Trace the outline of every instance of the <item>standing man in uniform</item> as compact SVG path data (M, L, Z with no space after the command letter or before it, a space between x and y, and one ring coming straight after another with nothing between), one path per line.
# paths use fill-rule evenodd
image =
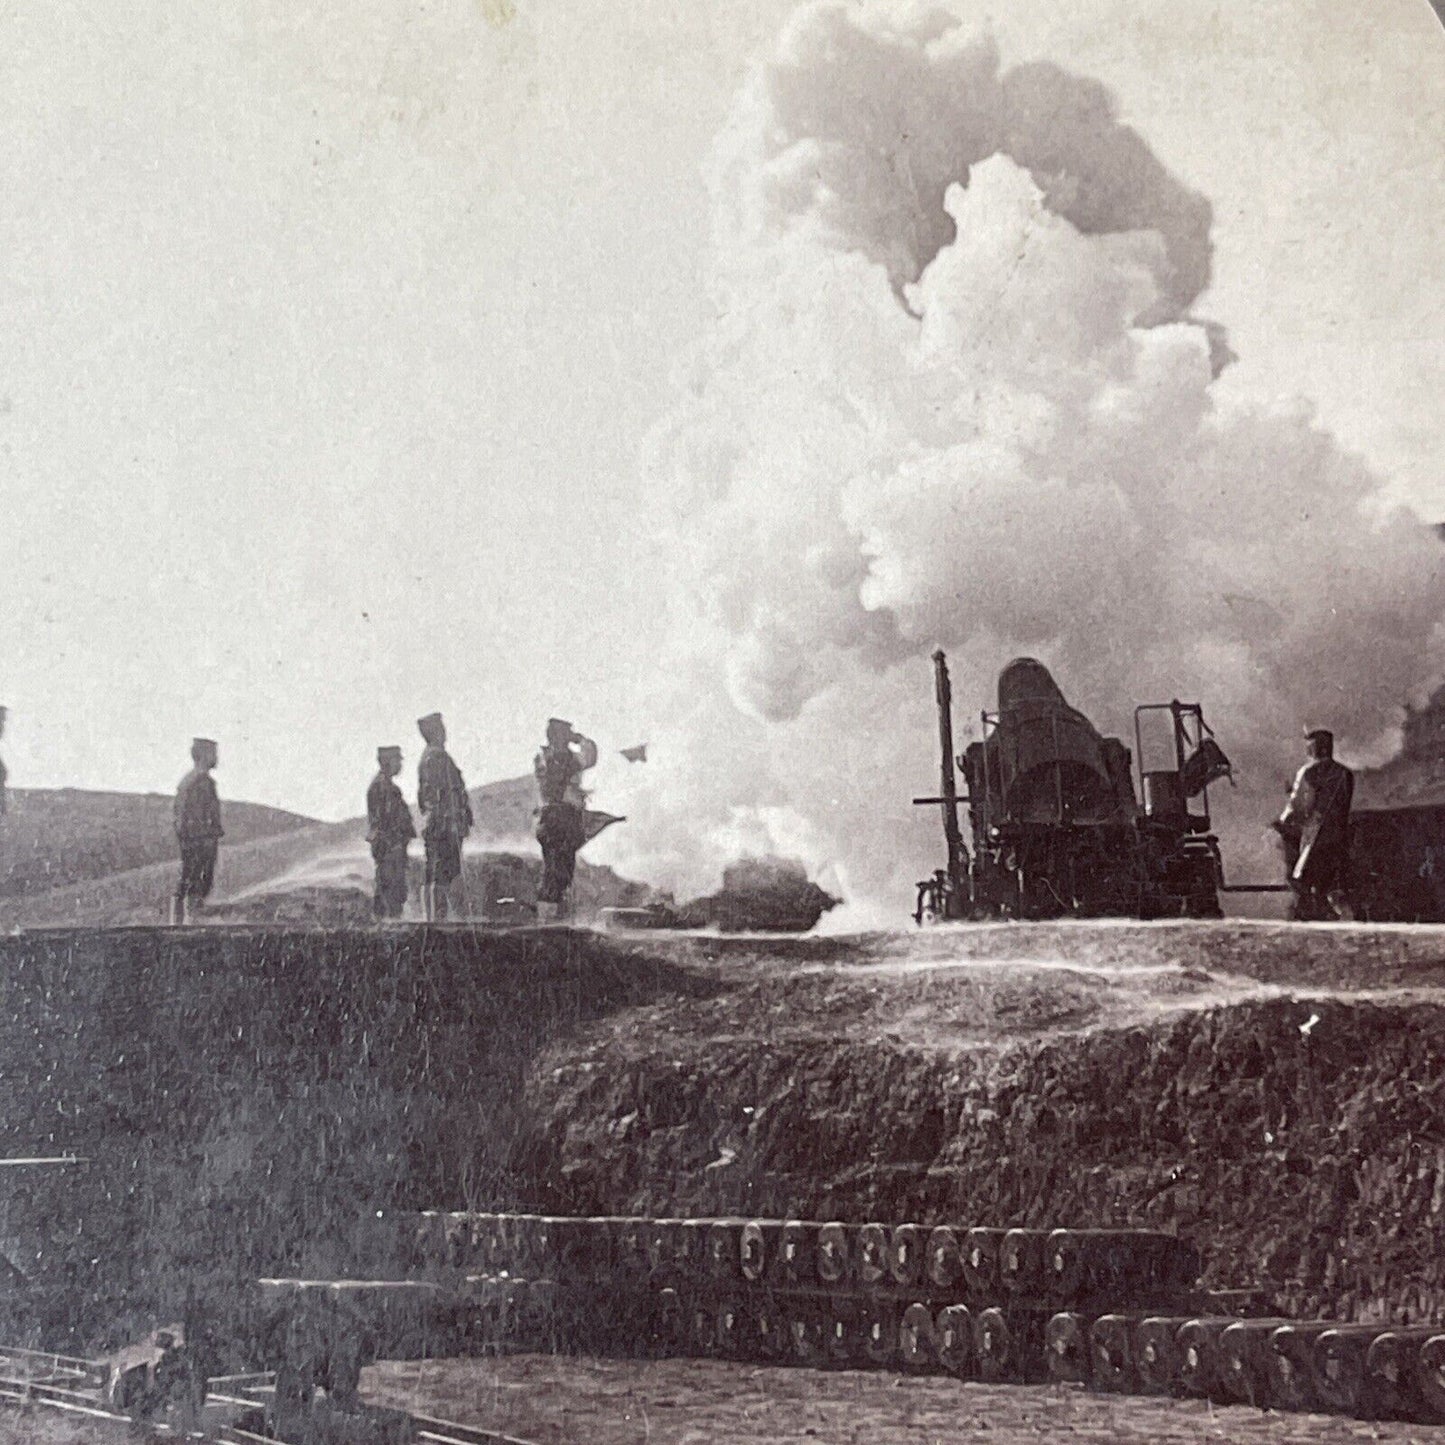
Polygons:
M377 751L379 770L367 791L368 840L375 865L374 916L377 920L401 918L407 895L407 850L415 831L411 812L395 779L402 767L402 749L398 746L382 746Z
M1295 895L1289 916L1300 921L1320 921L1337 916L1330 895L1345 886L1348 857L1348 832L1354 780L1352 772L1333 758L1333 733L1317 728L1306 733L1307 761L1297 773L1286 808L1273 825L1285 840L1287 858L1294 857L1289 880Z
M552 717L547 724L546 741L534 760L540 803L536 835L542 851L543 869L538 894L538 919L552 919L561 915L575 872L576 853L586 840L586 795L581 786L582 773L596 765L598 754L596 743L576 732L568 721Z
M211 739L195 738L191 748L193 766L179 784L174 806L175 829L181 852L180 876L172 907L171 923L182 924L202 906L212 890L219 843L223 834L219 799L211 772L218 764L218 745Z
M418 720L418 728L427 744L418 766L418 807L423 816L422 834L425 848L424 906L427 922L447 920L450 890L461 875L461 845L473 825L472 811L462 775L445 748L446 733L441 715L435 712Z

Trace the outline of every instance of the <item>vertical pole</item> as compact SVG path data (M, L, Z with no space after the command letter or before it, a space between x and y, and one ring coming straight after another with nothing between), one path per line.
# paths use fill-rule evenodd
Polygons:
M954 889L954 899L960 904L966 893L966 880L963 874L963 847L959 822L953 735L951 686L945 654L940 648L933 655L939 723L939 735L941 754L941 788L943 825L947 844L949 877Z

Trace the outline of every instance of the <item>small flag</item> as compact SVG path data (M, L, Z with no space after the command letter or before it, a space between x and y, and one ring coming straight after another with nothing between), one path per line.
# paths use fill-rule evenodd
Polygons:
M641 763L647 761L647 743L621 749L621 755L630 763Z
M584 827L585 841L589 841L611 825L625 821L625 816L613 815L598 811L586 810L584 817Z

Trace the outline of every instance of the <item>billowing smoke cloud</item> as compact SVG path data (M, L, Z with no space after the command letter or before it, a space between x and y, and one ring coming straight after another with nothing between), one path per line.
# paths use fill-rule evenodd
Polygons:
M998 667L1021 651L1046 659L1070 697L1108 731L1127 730L1135 701L1198 696L1257 794L1242 810L1254 838L1293 764L1302 722L1333 725L1345 752L1382 746L1402 702L1438 674L1445 589L1440 543L1410 514L1381 507L1378 479L1319 428L1305 407L1224 410L1211 395L1220 339L1189 312L1210 277L1210 205L1166 172L1137 135L1117 122L1102 87L1045 64L1002 71L996 50L937 12L901 23L825 3L804 8L742 91L714 158L716 321L651 460L673 506L677 689L617 845L631 865L689 886L708 883L727 854L764 849L800 853L852 896L900 898L905 884L934 865L936 819L910 816L909 792L931 788L936 767L928 652L949 648L960 714L991 706Z

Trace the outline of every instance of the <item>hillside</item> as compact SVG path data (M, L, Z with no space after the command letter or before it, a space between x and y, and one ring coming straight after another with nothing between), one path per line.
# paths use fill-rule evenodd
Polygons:
M64 792L40 795L21 792L11 828L0 836L0 870L13 856L17 869L25 862L29 887L0 888L0 928L156 922L164 918L175 880L176 854L168 797ZM218 856L214 915L227 920L360 924L368 920L371 870L363 815L327 824L251 804L223 802L227 836ZM470 791L476 821L467 858L465 889L473 916L496 916L498 899L535 897L534 780L524 777L485 784ZM583 914L610 904L647 902L652 892L580 860L575 903ZM90 809L32 806L34 797L109 800ZM413 893L420 877L420 846L414 846Z
M0 826L0 899L23 897L139 868L176 856L171 796L67 789L12 789L8 795L9 810ZM225 802L222 806L228 844L233 846L310 827L314 820L290 812L257 804Z

